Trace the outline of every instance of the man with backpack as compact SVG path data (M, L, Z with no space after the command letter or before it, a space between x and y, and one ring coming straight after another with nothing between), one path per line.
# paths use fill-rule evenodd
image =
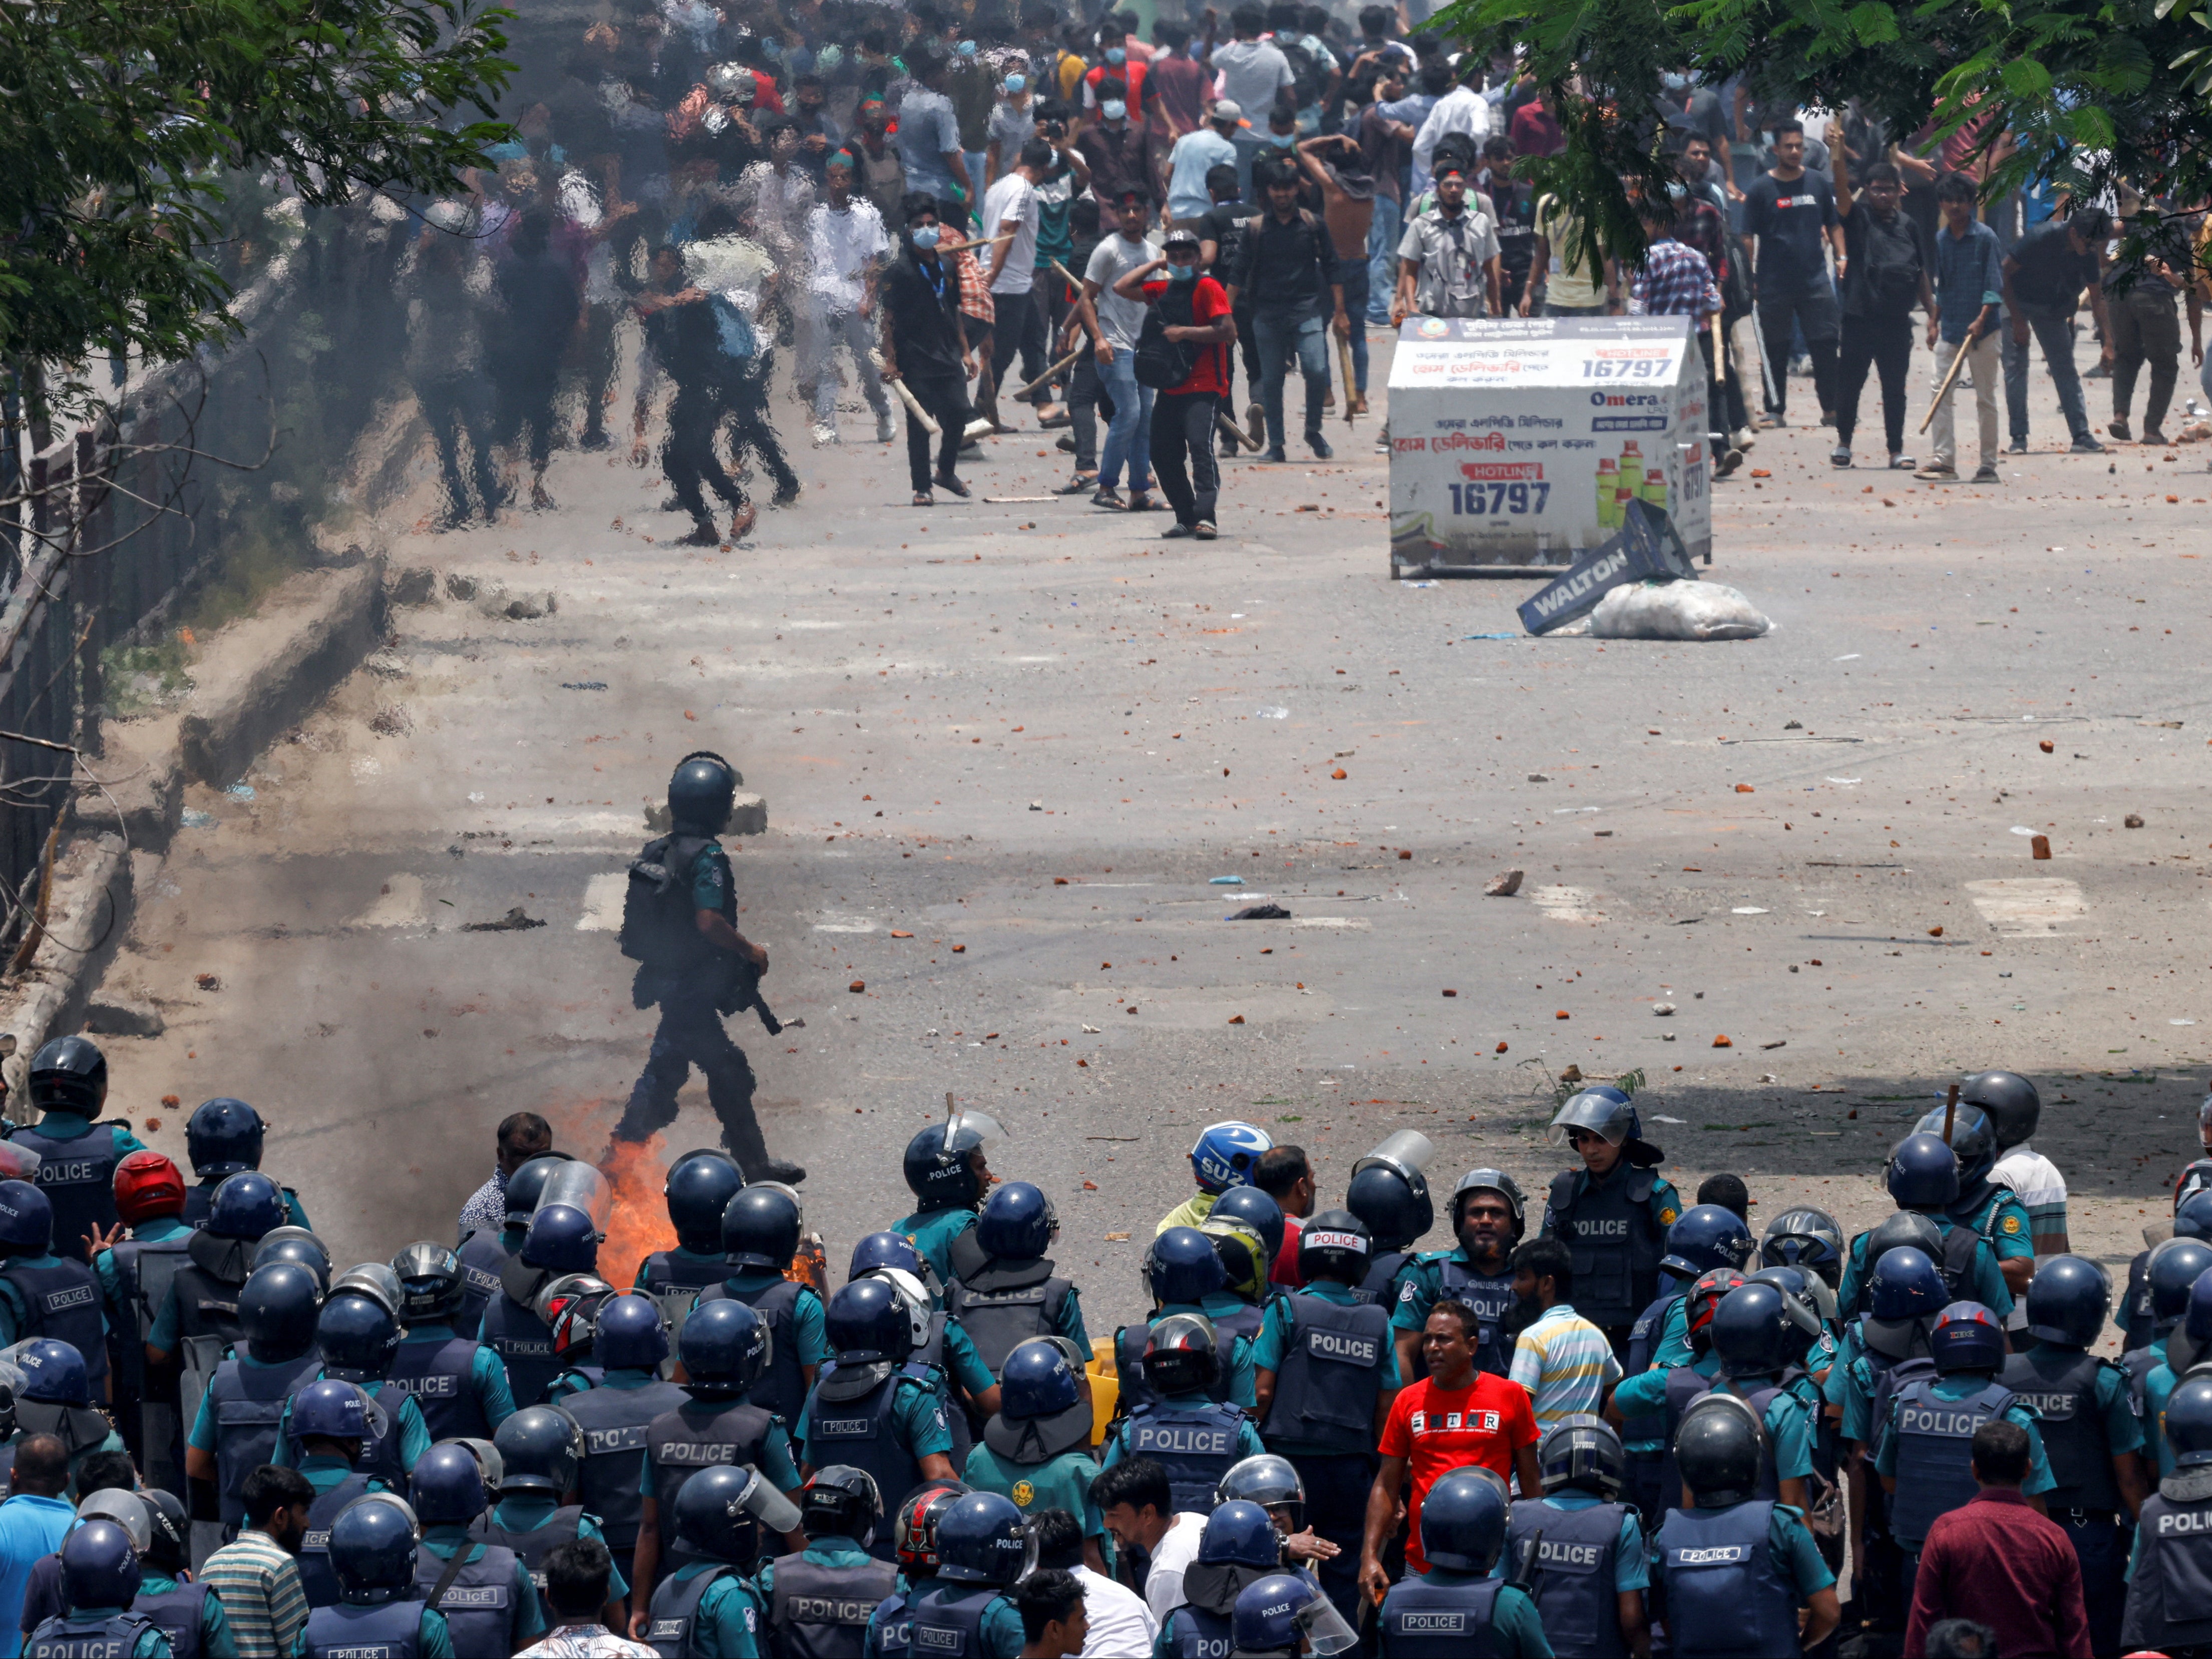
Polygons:
M1162 538L1213 539L1219 477L1212 443L1217 407L1230 391L1230 349L1237 336L1227 294L1217 281L1200 273L1200 240L1194 228L1184 224L1167 232L1163 257L1122 276L1113 285L1117 297L1144 302L1147 309L1136 351L1137 380L1156 392L1148 441L1152 471L1176 520Z
M721 757L700 750L680 762L668 787L672 834L648 843L630 867L620 940L623 953L641 963L631 993L635 1007L659 1006L662 1017L647 1060L613 1139L641 1143L676 1118L678 1092L696 1065L707 1076L711 1106L722 1124L722 1141L750 1180L797 1183L806 1176L802 1166L769 1155L753 1108L755 1074L721 1022L726 1013L759 1004L757 979L768 965L768 953L738 933L733 875L717 836L728 826L739 778Z

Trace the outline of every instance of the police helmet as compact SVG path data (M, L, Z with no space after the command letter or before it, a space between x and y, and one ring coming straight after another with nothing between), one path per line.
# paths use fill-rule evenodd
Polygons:
M331 1525L328 1547L331 1567L345 1601L355 1604L385 1602L411 1593L421 1528L413 1507L395 1493L375 1492L356 1500L343 1509Z
M994 1492L977 1491L957 1498L945 1510L937 1523L938 1577L949 1582L1010 1587L1035 1568L1036 1540L1019 1510L1008 1498Z
M1504 1200L1510 1212L1513 1239L1517 1242L1526 1235L1526 1200L1516 1180L1504 1171L1489 1167L1470 1170L1461 1177L1452 1194L1450 1209L1454 1234L1457 1235L1464 1226L1464 1206L1467 1200L1480 1191L1495 1193Z
M1608 1503L1617 1500L1627 1481L1626 1454L1617 1431L1598 1416L1577 1413L1560 1419L1544 1433L1537 1447L1542 1492L1547 1495L1569 1489L1588 1492Z
M263 1154L265 1132L263 1120L252 1105L234 1097L220 1097L205 1101L193 1110L185 1125L188 1157L197 1176L205 1181L258 1168Z
M1797 1267L1815 1274L1832 1290L1838 1286L1845 1259L1845 1246L1840 1227L1826 1212L1811 1206L1795 1206L1780 1213L1767 1225L1760 1249L1761 1262L1769 1267Z
M2190 1290L2185 1311L2166 1333L2166 1366L2178 1376L2191 1370L2203 1357L2208 1346L2212 1346L2212 1271L2208 1271Z
M1328 1210L1310 1217L1300 1227L1296 1261L1298 1276L1307 1281L1326 1277L1355 1287L1363 1281L1374 1255L1373 1241L1367 1224L1350 1210Z
M1886 1254L1901 1245L1916 1249L1932 1261L1943 1257L1945 1232L1927 1215L1917 1211L1900 1210L1887 1218L1867 1235L1861 1265L1863 1273L1870 1276Z
M801 1512L754 1467L720 1465L691 1474L678 1492L673 1505L672 1528L678 1542L701 1555L734 1565L745 1561L756 1549L756 1521L779 1533L797 1529L801 1521Z
M2196 1468L2212 1462L2212 1377L2191 1376L2182 1380L2167 1400L2162 1425L2169 1444L2174 1451L2177 1469Z
M1199 1230L1206 1238L1222 1263L1226 1288L1248 1302L1257 1304L1266 1300L1272 1260L1261 1233L1245 1222L1209 1215Z
M1916 1129L1894 1146L1885 1170L1885 1184L1892 1200L1900 1206L1926 1211L1943 1208L1957 1200L1961 1186L1960 1162L1952 1147L1938 1134Z
M1210 1240L1196 1228L1172 1227L1157 1235L1147 1249L1142 1272L1156 1306L1174 1304L1196 1304L1206 1295L1226 1287L1227 1273Z
M507 1228L526 1229L544 1192L546 1183L562 1165L574 1160L568 1153L548 1152L529 1159L507 1179L504 1218Z
M945 1122L930 1125L910 1139L903 1156L904 1179L926 1209L975 1207L982 1195L986 1178L975 1169L976 1154L984 1153L1006 1137L1002 1129L988 1114L963 1109Z
M1343 1621L1311 1580L1296 1573L1276 1571L1252 1582L1237 1593L1231 1618L1233 1653L1252 1659L1297 1655L1309 1650L1319 1655L1343 1650L1333 1638L1325 1645L1316 1629L1325 1613L1340 1627Z
M1420 1539L1422 1553L1432 1566L1479 1577L1487 1575L1502 1553L1506 1540L1509 1506L1502 1482L1493 1471L1482 1468L1462 1468L1443 1476L1431 1486L1422 1505Z
M253 1269L238 1294L238 1316L242 1333L257 1358L275 1360L296 1357L306 1352L317 1340L321 1286L312 1269L296 1263L279 1262Z
M678 1352L692 1390L732 1395L750 1389L765 1371L771 1358L772 1337L767 1324L751 1307L738 1299L724 1297L697 1304L686 1315L678 1339ZM836 1311L839 1302L855 1286L848 1285L832 1299L828 1323L830 1341L842 1360L848 1363L858 1355L848 1355L842 1346Z
M1702 1508L1718 1508L1748 1500L1754 1495L1760 1474L1765 1437L1762 1423L1748 1404L1735 1395L1712 1391L1696 1399L1681 1416L1673 1449L1680 1476Z
M150 1509L137 1492L128 1488L110 1487L91 1492L79 1501L75 1510L79 1522L96 1519L109 1521L122 1528L134 1549L143 1556L151 1542Z
M79 1407L90 1406L88 1382L84 1359L75 1346L54 1339L40 1337L21 1341L8 1351L8 1359L21 1371L24 1380L17 1394L20 1400Z
M27 1079L30 1104L40 1112L57 1110L79 1112L88 1117L95 1115L106 1099L108 1082L106 1060L99 1047L86 1037L72 1035L52 1040L41 1046L32 1057Z
M1220 1195L1206 1218L1207 1222L1240 1222L1252 1229L1261 1238L1267 1252L1262 1271L1281 1252L1285 1233L1285 1216L1276 1199L1255 1186L1233 1187Z
M840 1464L817 1469L805 1486L800 1497L801 1529L811 1538L838 1537L850 1540L864 1549L869 1547L884 1512L881 1494L874 1478L860 1468Z
M2030 1139L2035 1132L2039 1120L2040 1099L2034 1085L2024 1077L2005 1071L1986 1071L1966 1079L1961 1086L1960 1103L1978 1107L1989 1118L1997 1150L2000 1154Z
M1576 1130L1594 1133L1613 1146L1620 1146L1631 1139L1641 1139L1640 1120L1628 1097L1616 1088L1602 1086L1586 1088L1569 1098L1559 1109L1549 1126L1548 1137L1553 1145L1566 1145Z
M1201 1565L1238 1566L1271 1571L1280 1568L1282 1540L1265 1508L1246 1500L1231 1500L1219 1504L1206 1519L1197 1548L1196 1563Z
M891 1271L905 1273L934 1299L943 1288L933 1267L910 1238L894 1231L883 1231L862 1237L856 1243L848 1265L848 1279Z
M1932 1259L1917 1246L1900 1245L1884 1252L1868 1276L1867 1310L1876 1321L1893 1322L1933 1316L1950 1300L1948 1286Z
M1956 1300L1938 1314L1929 1334L1930 1355L1939 1373L1960 1371L1996 1371L2004 1364L2008 1350L2002 1323L1988 1307L1978 1302Z
M402 1332L393 1314L366 1295L351 1290L335 1292L324 1303L316 1322L316 1342L326 1364L336 1370L357 1372L363 1377L382 1378L401 1340Z
M288 1224L270 1230L257 1243L249 1264L255 1268L275 1262L292 1262L305 1267L314 1274L325 1294L328 1294L332 1263L320 1237L306 1229Z
M936 1532L939 1520L957 1499L969 1492L969 1487L957 1480L941 1479L927 1481L908 1494L901 1502L896 1518L896 1553L899 1564L908 1570L909 1578L933 1574L938 1564Z
M1796 1267L1765 1267L1752 1274L1748 1282L1771 1285L1779 1290L1793 1310L1789 1322L1792 1334L1790 1363L1800 1364L1836 1314L1835 1293L1816 1275Z
M667 802L672 826L719 834L727 825L740 780L738 772L718 754L701 750L685 757L674 769L668 786Z
M524 1407L501 1421L492 1441L501 1460L500 1491L502 1496L522 1491L536 1491L551 1495L556 1501L574 1486L579 1466L586 1449L583 1432L574 1419L557 1407L537 1405Z
M2154 1334L2168 1333L2187 1310L2191 1285L2212 1266L2212 1244L2191 1239L2166 1239L2152 1251L2146 1272Z
M1775 1285L1747 1281L1722 1297L1716 1308L1710 1326L1710 1345L1720 1356L1723 1374L1732 1378L1776 1375L1803 1352L1803 1342L1817 1333L1818 1325L1809 1310L1797 1306ZM1809 1330L1797 1325L1802 1317Z
M1735 1289L1747 1282L1747 1276L1733 1267L1715 1268L1700 1276L1686 1292L1684 1301L1685 1334L1693 1350L1701 1354L1711 1346L1711 1325L1719 1302Z
M593 1356L599 1364L611 1368L651 1370L657 1369L671 1352L668 1332L657 1304L646 1295L632 1292L609 1297L598 1307L594 1322Z
M63 1540L60 1552L64 1598L72 1608L107 1607L130 1608L138 1592L143 1579L139 1553L125 1528L111 1519L93 1519L81 1524Z
M1426 1232L1434 1221L1433 1206L1425 1179L1419 1170L1409 1171L1378 1163L1355 1169L1347 1188L1345 1208L1359 1217L1371 1231L1378 1249L1395 1251L1406 1249Z
M1961 1101L1955 1111L1948 1106L1939 1106L1924 1114L1916 1126L1915 1133L1942 1139L1948 1117L1950 1129L1948 1144L1957 1163L1960 1194L1974 1193L1993 1166L1998 1153L1993 1126L1984 1112Z
M2176 1206L2173 1219L2173 1237L2212 1243L2212 1189L2201 1188L2182 1200Z
M1048 1338L1030 1338L1017 1345L1009 1353L1000 1373L1000 1415L1013 1422L1049 1418L1076 1406L1082 1396L1078 1375L1066 1352Z
M148 1511L149 1543L143 1556L147 1564L172 1577L190 1567L190 1516L179 1498L161 1487L149 1487L137 1494Z
M127 1155L118 1165L113 1179L113 1189L118 1217L124 1223L134 1226L161 1217L181 1216L186 1198L184 1177L173 1161L159 1152L143 1147Z
M927 1310L921 1310L920 1318L893 1285L883 1279L870 1277L851 1280L832 1295L824 1314L828 1340L842 1364L902 1362L927 1339Z
M328 1294L348 1292L368 1297L397 1319L404 1304L404 1289L395 1272L386 1262L360 1262L333 1279Z
M989 1257L1020 1261L1040 1259L1050 1247L1058 1230L1057 1215L1048 1197L1038 1187L1025 1182L1009 1182L995 1188L984 1201L975 1230L976 1245Z
M469 1524L488 1507L483 1473L477 1458L465 1447L452 1442L441 1442L422 1455L411 1473L410 1496L415 1514L424 1525Z
M714 1255L720 1249L722 1218L730 1200L745 1183L736 1163L722 1152L694 1152L671 1166L663 1190L668 1213L681 1247L697 1255Z
M2175 1181L2173 1201L2176 1208L2189 1197L2212 1186L2212 1155L2193 1160L2185 1166ZM2212 1120L2212 1097L2208 1098L2200 1110L2201 1118ZM2212 1121L2201 1124L2202 1128L2212 1128Z
M2039 1262L2025 1297L2029 1331L2036 1339L2061 1346L2086 1349L2097 1341L2111 1309L2111 1286L2099 1265L2074 1255L2062 1255Z
M1668 1231L1662 1267L1689 1279L1718 1267L1743 1268L1754 1246L1746 1223L1735 1212L1717 1205L1698 1204L1682 1212Z
M31 1182L12 1179L0 1182L0 1251L9 1255L40 1255L49 1251L53 1242L53 1221L52 1206L45 1194Z
M567 1367L582 1364L594 1352L597 1316L601 1307L615 1295L611 1286L594 1273L570 1273L552 1278L541 1286L531 1303L532 1311L550 1332L553 1357L559 1364Z
M1268 1510L1286 1507L1291 1512L1287 1530L1292 1534L1304 1529L1306 1495L1301 1474L1285 1456L1264 1452L1242 1459L1227 1469L1216 1486L1216 1503L1240 1500L1254 1503Z
M1158 1320L1150 1326L1140 1364L1144 1381L1163 1395L1209 1391L1218 1380L1221 1366L1219 1344L1212 1321L1203 1315L1178 1313Z
M287 1212L283 1193L276 1182L258 1170L246 1170L223 1177L213 1193L204 1230L213 1236L258 1242L269 1232L286 1224Z
M1196 1183L1200 1192L1218 1194L1235 1186L1249 1184L1257 1162L1274 1144L1266 1132L1247 1121L1231 1120L1211 1124L1201 1130L1189 1154Z
M721 1219L721 1246L730 1267L755 1267L781 1273L790 1265L797 1252L803 1227L803 1208L789 1188L774 1183L756 1183L742 1188L727 1201Z
M434 1240L411 1243L393 1257L391 1265L403 1288L403 1314L409 1325L446 1322L459 1311L464 1295L462 1269L455 1252Z
M312 1437L366 1442L372 1437L369 1403L364 1391L356 1382L327 1377L308 1384L292 1397L289 1431L295 1443Z
M540 1209L532 1217L519 1255L525 1264L558 1273L594 1273L600 1236L589 1214L567 1205L551 1205Z

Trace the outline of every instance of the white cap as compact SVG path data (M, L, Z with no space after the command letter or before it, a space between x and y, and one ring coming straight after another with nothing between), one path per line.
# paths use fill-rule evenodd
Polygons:
M1241 124L1243 119L1243 112L1240 106L1232 100L1222 99L1215 101L1208 119L1216 122L1226 121L1233 125Z

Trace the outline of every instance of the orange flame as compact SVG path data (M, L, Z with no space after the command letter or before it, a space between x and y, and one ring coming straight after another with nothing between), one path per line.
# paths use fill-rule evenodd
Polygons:
M664 1193L668 1162L663 1155L663 1138L657 1134L644 1143L614 1141L599 1165L613 1189L613 1207L606 1237L599 1251L600 1275L618 1290L627 1290L634 1281L639 1262L652 1251L673 1249L678 1240L666 1212Z

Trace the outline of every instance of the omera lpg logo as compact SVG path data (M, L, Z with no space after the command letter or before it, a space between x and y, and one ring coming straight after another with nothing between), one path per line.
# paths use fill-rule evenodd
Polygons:
M1589 402L1592 407L1613 408L1641 406L1650 407L1661 406L1667 401L1660 395L1650 393L1613 393L1594 391L1589 394Z

